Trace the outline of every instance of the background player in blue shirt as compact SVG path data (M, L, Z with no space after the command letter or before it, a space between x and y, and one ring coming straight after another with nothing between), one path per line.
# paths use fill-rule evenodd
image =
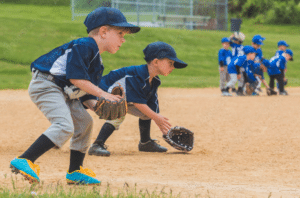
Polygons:
M263 41L266 39L260 35L255 35L252 39L252 45L256 51L256 56L254 60L255 64L256 63L262 64L261 63L263 59L263 54L261 49L261 45L263 45ZM261 71L257 71L261 74L261 76L257 76L258 83L257 87L257 91L262 91L261 88L261 82L263 82L266 86L267 84L264 77L262 69ZM254 94L257 94L255 91ZM261 69L259 68L258 68L259 70Z
M124 88L128 105L128 113L133 115L139 117L140 141L138 147L139 151L148 152L167 152L166 148L159 145L150 137L150 130L151 120L153 120L159 128L163 134L167 134L171 126L167 118L160 114L157 90L161 82L158 75L168 76L174 69L186 68L187 64L178 59L175 51L173 47L163 42L155 42L150 44L143 50L147 64L136 66L132 66L119 69L112 71L102 78L100 86L105 91L111 92L114 87L120 85ZM91 147L88 153L91 155L104 156L109 156L110 152L106 150L105 142L114 131L119 129L119 127L126 117L125 117L110 121L106 121L99 133L97 138Z
M275 56L279 57L281 55L286 51L289 46L286 42L287 41L281 40L280 40L277 45L278 45L278 49L275 54Z
M280 95L288 95L286 91L284 89L284 70L286 69L286 65L287 61L293 61L293 54L292 50L288 49L280 56L279 57L275 56L271 59L270 60L270 65L268 68L268 74L270 77L270 81L269 85L272 90L274 89L274 79L278 80L279 86Z
M227 68L230 62L231 62L232 54L230 50L229 49L230 45L230 41L229 38L225 37L224 39L223 37L221 41L223 48L219 50L218 57L219 64L220 82L220 88L222 93L222 95L225 90L226 86L227 81L228 82L230 77L228 73Z
M222 95L227 96L231 96L230 92L229 94L229 89L233 87L235 87L234 86L238 79L240 79L242 75L241 72L246 71L247 67L254 64L254 61L253 61L256 55L255 52L256 50L251 46L244 46L243 50L245 55L233 58L231 62L228 67L228 72L230 76L230 81L227 83L225 93ZM243 92L243 82L239 82L238 95L244 95Z
M140 28L131 24L127 23L125 16L117 9L111 8L98 8L87 16L84 23L87 28L88 37L77 39L58 47L34 61L31 65L33 76L28 89L31 99L51 123L51 125L25 152L11 161L10 166L13 172L20 173L31 182L40 182L39 175L39 166L32 163L46 152L55 146L62 147L71 137L70 146L70 165L66 177L67 183L72 184L99 185L100 181L95 178L95 174L91 170L82 168L85 154L89 147L93 123L92 118L82 105L78 98L84 95L89 94L98 97L102 97L115 101L120 99L120 97L109 94L98 87L101 79L104 68L100 54L106 51L112 54L116 53L125 41L124 36L127 33L134 33L139 32Z
M244 54L243 47L242 43L243 43L245 39L245 35L241 32L236 32L230 36L230 45L232 49L232 56L234 57L243 56Z

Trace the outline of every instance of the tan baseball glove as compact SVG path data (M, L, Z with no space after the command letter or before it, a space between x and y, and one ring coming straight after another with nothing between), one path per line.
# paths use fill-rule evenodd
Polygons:
M111 94L116 95L118 95L122 97L120 101L119 102L113 101L113 102L109 100L102 97L98 99L98 100L94 108L95 113L99 116L100 119L110 120L114 120L119 118L125 116L127 112L127 102L126 102L124 89L120 86L115 86L117 87L114 87L111 93Z

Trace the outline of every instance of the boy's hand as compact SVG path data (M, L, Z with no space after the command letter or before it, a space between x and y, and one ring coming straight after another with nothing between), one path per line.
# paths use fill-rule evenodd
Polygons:
M168 131L171 129L171 125L168 121L169 119L159 114L157 114L157 116L153 119L159 128L160 128L161 132L165 135L167 135Z
M220 67L220 71L224 71L224 67Z
M115 95L105 92L102 93L104 94L100 95L106 99L110 100L111 101L115 101L119 102L122 97L118 95Z

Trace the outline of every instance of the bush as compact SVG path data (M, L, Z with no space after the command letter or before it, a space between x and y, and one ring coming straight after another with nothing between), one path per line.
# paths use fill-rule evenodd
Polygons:
M259 14L263 14L267 11L271 9L274 2L273 0L247 0L247 1L242 7L242 16L245 17L249 18L258 16Z
M300 8L296 3L294 0L289 0L286 2L274 2L274 4L271 10L268 11L266 17L265 22L271 24L300 24Z

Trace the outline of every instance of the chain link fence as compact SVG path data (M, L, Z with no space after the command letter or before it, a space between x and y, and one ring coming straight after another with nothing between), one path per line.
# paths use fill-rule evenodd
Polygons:
M227 31L228 24L228 0L71 0L72 14L72 20L82 20L90 12L96 8L101 6L112 7L120 9L129 22L144 27L165 27L169 28L194 29L219 30L223 30Z

